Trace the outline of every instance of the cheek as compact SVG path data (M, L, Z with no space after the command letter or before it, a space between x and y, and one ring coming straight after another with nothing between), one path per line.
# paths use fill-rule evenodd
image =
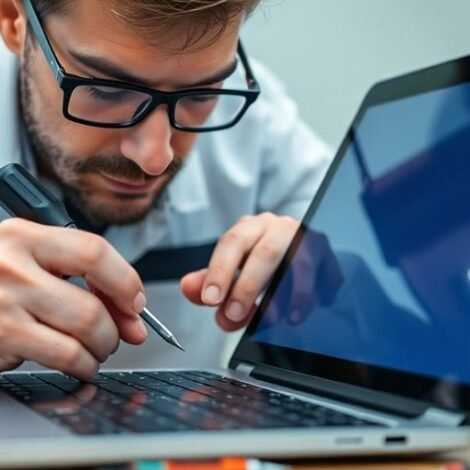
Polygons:
M197 133L192 133L177 131L175 130L172 135L171 140L171 145L173 149L175 155L179 157L186 157L191 150L197 138Z
M36 66L34 73L27 78L31 93L28 97L31 101L31 105L30 109L33 110L37 122L43 128L48 128L51 130L57 130L59 123L63 118L62 111L63 93L54 79L51 75L49 70L43 70L43 67Z
M63 117L63 131L64 141L73 154L86 156L101 155L119 154L119 138L116 133L109 130L91 127L72 122Z
M119 134L114 130L96 128L73 122L63 116L63 102L64 94L47 67L47 64L35 64L34 72L30 74L29 87L31 91L29 95L30 103L30 111L34 116L34 121L44 135L59 148L72 155L92 155L113 152L118 148Z

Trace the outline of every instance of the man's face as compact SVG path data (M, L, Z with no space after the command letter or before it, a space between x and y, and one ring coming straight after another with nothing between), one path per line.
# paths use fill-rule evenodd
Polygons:
M177 131L170 127L165 106L159 107L139 125L125 129L107 129L90 127L69 121L62 114L63 92L58 86L40 48L29 39L26 43L22 54L20 78L22 112L40 170L59 183L67 196L95 224L126 224L138 221L151 209L155 200L184 162L196 139L196 134ZM173 31L170 43L168 37L162 38L164 46L161 50L147 43L113 17L105 3L98 0L81 0L71 3L70 11L60 16L51 15L46 19L44 27L59 61L67 73L83 77L116 79L126 76L135 77L137 82L156 89L170 91L191 87L229 67L235 57L240 21L236 21L214 44L199 50L195 49L176 54L167 51L176 47L184 32Z

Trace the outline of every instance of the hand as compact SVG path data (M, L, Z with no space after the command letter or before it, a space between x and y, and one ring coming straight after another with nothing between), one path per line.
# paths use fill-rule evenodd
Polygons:
M25 360L31 360L50 368L56 369L85 380L93 376L98 371L98 365L117 349L120 339L136 344L143 342L146 336L146 330L138 314L142 310L144 301L142 282L134 269L101 237L83 231L42 225L12 217L0 223L0 370L12 369ZM63 276L82 276L92 288L93 293L65 281Z
M246 325L254 312L256 299L264 288L278 265L299 225L298 221L290 217L284 216L279 216L269 213L264 213L259 215L242 217L234 226L225 233L219 241L211 258L208 268L188 274L182 278L181 285L182 291L191 302L202 305L217 306L216 320L220 327L227 331L233 331Z

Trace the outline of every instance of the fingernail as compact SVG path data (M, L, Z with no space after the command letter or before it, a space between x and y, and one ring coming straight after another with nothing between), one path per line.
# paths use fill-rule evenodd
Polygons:
M98 373L99 369L99 363L95 359L88 356L89 355L84 355L78 360L76 374L72 374L83 380L87 381L93 377Z
M204 292L203 299L205 303L212 304L217 304L220 300L221 291L220 291L219 287L218 287L214 285L209 285L205 290Z
M233 301L229 306L227 310L227 317L231 320L236 322L242 320L244 316L244 310L242 304L238 301Z
M138 327L140 331L144 337L147 337L147 331L146 327L144 323L140 318L138 322Z
M146 305L146 298L143 292L139 292L136 296L133 302L133 308L135 313L138 313L142 312Z

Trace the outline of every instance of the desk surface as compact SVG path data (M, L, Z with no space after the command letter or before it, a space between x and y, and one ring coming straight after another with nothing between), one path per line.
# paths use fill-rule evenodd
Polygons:
M470 447L468 449L456 452L417 457L402 458L396 457L375 457L346 459L344 458L339 459L305 460L278 462L287 466L287 468L294 470L459 470L470 469ZM138 466L123 464L123 465L77 468L74 470L83 470L87 468L94 470L123 470L138 469ZM452 462L456 463L456 465L447 465ZM149 465L144 468L151 468ZM228 470L224 465L224 470Z
M462 470L466 467L462 465L458 466L446 467L445 464L451 462L463 462L470 470L470 448L463 450L449 453L439 454L424 457L402 458L393 457L389 458L364 458L329 460L311 461L304 461L290 462L295 470L393 470L445 470L448 468L452 470Z
M277 463L284 465L290 470L470 470L470 447L459 451L429 455L425 456L403 457L394 456L386 457L362 457L330 459L305 459L299 460L277 461ZM139 470L140 466L135 464L124 463L102 466L78 467L68 468L70 470ZM153 469L152 465L146 465L141 467L148 470ZM223 470L230 470L225 464ZM155 468L161 469L162 467L155 465ZM454 462L457 465L447 465Z

